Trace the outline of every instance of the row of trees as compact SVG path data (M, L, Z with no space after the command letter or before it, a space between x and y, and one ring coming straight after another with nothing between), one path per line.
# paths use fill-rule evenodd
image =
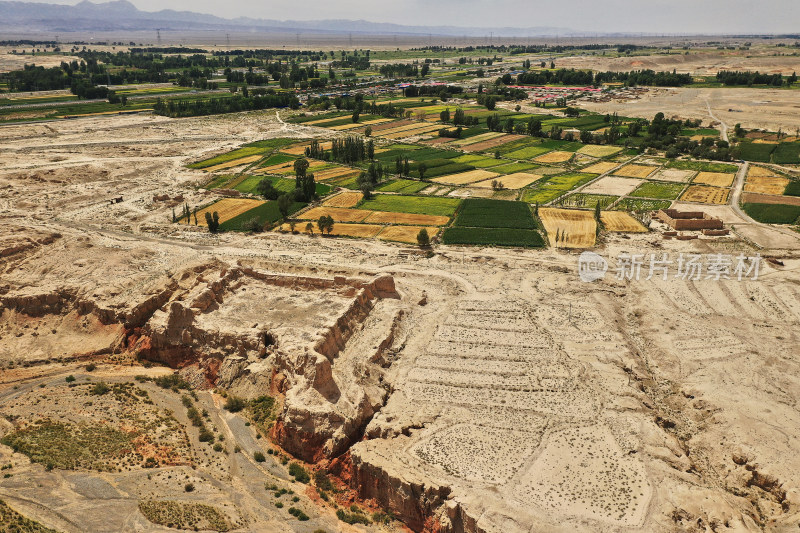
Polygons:
M556 84L590 86L598 86L604 83L615 82L621 82L628 86L665 86L674 87L692 84L694 78L689 74L681 74L674 72L656 72L652 70L641 70L626 72L600 72L594 73L587 70L565 69L556 70L532 70L520 74L514 79L509 73L499 78L500 83L507 85L543 85Z
M251 97L237 96L190 100L167 100L159 99L154 106L154 113L174 118L210 115L273 108L290 108L295 109L299 108L300 103L295 95L286 93L255 95Z

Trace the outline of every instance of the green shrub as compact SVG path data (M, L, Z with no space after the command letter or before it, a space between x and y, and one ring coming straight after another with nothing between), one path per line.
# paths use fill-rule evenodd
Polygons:
M266 458L262 451L256 451L254 454L254 460L257 462L265 462Z
M204 427L200 430L199 435L199 441L202 442L213 442L215 438L213 433L209 430Z
M97 382L90 390L91 395L104 395L110 391L110 387L104 382Z
M299 521L305 521L309 520L309 517L301 510L294 507L290 507L289 511L288 511L291 515L296 517Z
M224 408L230 412L238 412L242 410L246 406L246 402L241 398L231 395L229 395L226 400Z
M304 467L298 463L292 463L289 467L289 472L290 476L294 477L296 481L306 484L310 482L310 477L308 473Z

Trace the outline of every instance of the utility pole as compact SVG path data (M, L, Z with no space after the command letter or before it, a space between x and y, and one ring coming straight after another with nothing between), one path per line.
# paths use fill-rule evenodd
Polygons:
M227 47L230 48L230 37L229 33L226 33L226 37Z

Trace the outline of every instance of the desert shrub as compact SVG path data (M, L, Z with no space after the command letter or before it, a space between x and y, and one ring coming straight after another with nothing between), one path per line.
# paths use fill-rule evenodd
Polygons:
M241 398L231 395L227 397L225 404L225 409L231 412L238 412L242 410L246 406L246 402Z
M199 437L199 441L202 442L213 442L215 439L214 435L211 431L204 427L200 430Z
M372 522L368 517L360 512L348 512L342 509L337 509L336 515L339 520L348 524L361 524L368 525Z
M260 451L256 451L254 454L254 460L257 462L265 462L266 459L264 454Z
M294 507L290 507L289 511L288 511L291 515L296 517L299 521L305 521L309 520L309 517L301 510Z
M179 374L176 373L157 377L153 380L155 384L164 389L190 389L190 384Z
M184 487L185 492L193 492L195 488L193 484L191 483L187 483Z
M298 463L292 463L289 467L289 472L290 476L294 477L296 481L307 484L310 480L310 476L304 467Z
M204 504L188 502L148 500L139 502L139 510L150 522L168 527L180 529L209 530L224 532L234 528L223 512L214 506Z
M103 395L110 391L110 387L104 382L97 382L90 390L90 394L95 395Z

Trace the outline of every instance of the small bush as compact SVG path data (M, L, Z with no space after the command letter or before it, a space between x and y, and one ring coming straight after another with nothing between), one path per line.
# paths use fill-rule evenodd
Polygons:
M246 406L246 402L241 398L231 395L227 397L225 404L225 409L231 412L238 412L242 410Z
M75 381L76 379L74 376L70 375L66 377L65 380L67 383L71 383Z
M301 510L294 507L289 508L289 514L296 517L297 519L301 521L305 521L309 520L309 517Z
M266 459L264 454L260 451L256 451L254 454L254 460L257 462L265 462Z
M90 393L93 395L103 395L110 391L110 387L104 382L98 382L91 388Z
M92 372L96 369L96 365L93 363L89 363L85 368L86 371L88 372Z
M191 483L187 483L184 487L185 492L193 492L195 488L193 484Z
M207 428L203 428L200 430L199 437L199 441L202 442L213 442L215 438L214 439L214 434L209 430Z
M298 463L292 463L289 467L289 472L290 476L294 477L296 481L306 484L310 482L310 476L304 467Z

